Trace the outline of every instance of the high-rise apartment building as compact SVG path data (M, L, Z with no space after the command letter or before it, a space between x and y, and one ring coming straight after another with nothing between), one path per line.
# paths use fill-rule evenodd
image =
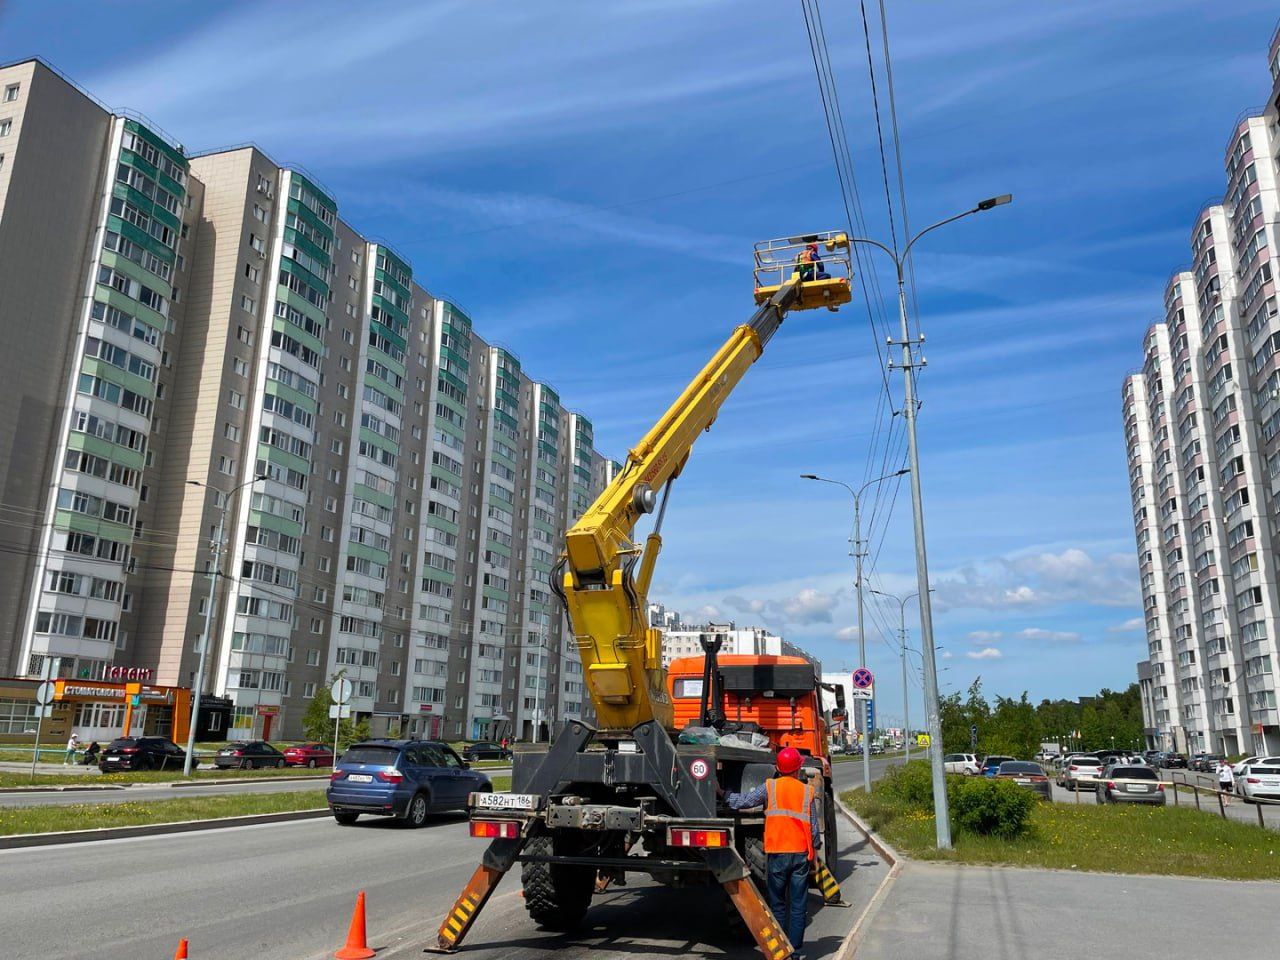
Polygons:
M1191 267L1174 273L1165 290L1164 318L1147 331L1143 369L1124 380L1123 408L1149 657L1139 667L1148 740L1159 748L1227 753L1280 753L1276 689L1280 674L1280 588L1277 551L1280 539L1280 329L1275 282L1280 266L1280 126L1280 35L1278 31L1269 48L1272 86L1267 107L1248 112L1235 122L1225 153L1227 187L1223 200L1206 205L1195 218L1191 235Z
M56 656L62 675L96 679L118 666L137 667L159 684L193 684L201 636L210 634L204 690L230 700L233 737L297 735L306 705L339 672L354 683L353 713L370 719L373 731L451 737L546 737L558 721L585 715L581 661L549 584L564 529L601 491L614 466L595 452L591 422L566 408L552 386L530 379L511 351L482 341L462 307L430 295L404 257L341 220L337 198L305 170L279 166L254 146L191 157L152 124L105 109L37 60L0 67L0 321L5 329L0 472L0 669L25 676ZM214 547L221 530L221 573L213 593Z

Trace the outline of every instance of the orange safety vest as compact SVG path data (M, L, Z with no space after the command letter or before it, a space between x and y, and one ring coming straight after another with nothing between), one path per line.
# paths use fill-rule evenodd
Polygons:
M810 820L810 811L814 799L812 786L793 777L785 776L766 780L767 797L765 812L764 846L766 854L781 853L806 853L809 859L814 859L814 853Z

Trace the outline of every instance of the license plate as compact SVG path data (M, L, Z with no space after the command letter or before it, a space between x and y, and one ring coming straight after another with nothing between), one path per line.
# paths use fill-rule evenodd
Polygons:
M535 795L529 794L499 793L481 793L475 795L475 807L483 809L505 809L534 810L537 806L537 799Z
M1145 785L1133 784L1129 784L1126 788L1129 792L1140 793L1144 793L1149 792L1149 787Z
M1021 778L1016 778L1015 782L1022 784L1029 784L1033 782L1029 779Z
M353 782L364 783L371 783L373 778L371 775L361 774L350 774L347 779Z
M105 757L105 761L110 762L118 762L120 759L120 757L115 755L110 755Z

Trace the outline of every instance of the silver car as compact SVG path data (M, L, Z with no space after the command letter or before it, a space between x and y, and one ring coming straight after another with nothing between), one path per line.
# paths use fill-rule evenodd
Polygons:
M1087 790L1095 779L1100 776L1103 768L1100 760L1096 757L1088 755L1072 755L1065 760L1058 772L1057 779L1059 786L1069 790L1075 790L1078 784Z
M1113 765L1104 770L1096 787L1097 804L1133 803L1164 805L1166 800L1163 784L1159 782L1155 770L1145 765Z

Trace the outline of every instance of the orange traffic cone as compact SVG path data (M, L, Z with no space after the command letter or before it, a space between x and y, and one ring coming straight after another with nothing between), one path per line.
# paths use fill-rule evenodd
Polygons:
M362 889L358 894L349 928L345 946L335 953L335 960L366 960L375 956L375 951L368 947L366 937L366 920L365 893Z
M174 960L188 960L188 940L185 938L181 938L174 955Z

